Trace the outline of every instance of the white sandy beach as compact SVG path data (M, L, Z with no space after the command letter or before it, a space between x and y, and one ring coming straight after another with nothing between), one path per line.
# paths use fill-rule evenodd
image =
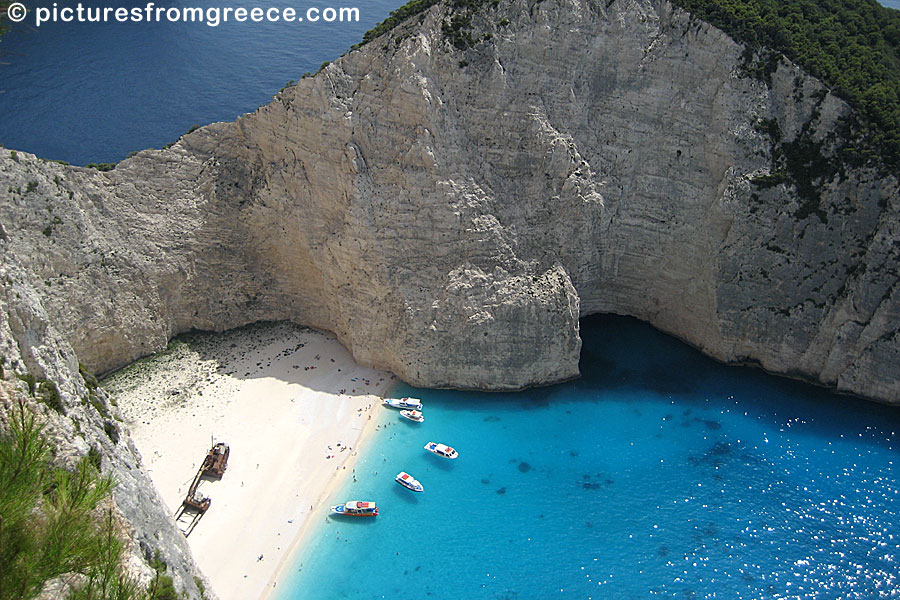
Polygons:
M257 325L221 334L199 334L156 357L142 361L104 381L104 386L111 391L154 483L173 515L180 506L212 440L230 445L228 466L222 481L202 481L199 490L213 502L187 539L194 555L221 600L260 598L271 591L279 568L308 523L308 517L354 464L358 443L374 409L392 382L392 374L358 366L333 335L283 323Z

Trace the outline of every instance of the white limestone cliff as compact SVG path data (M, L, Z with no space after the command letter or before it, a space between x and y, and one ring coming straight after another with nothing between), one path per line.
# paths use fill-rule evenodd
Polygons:
M900 198L897 177L862 168L823 182L814 208L788 183L765 188L752 180L770 172L772 145L758 124L776 118L786 139L796 138L804 125L822 140L851 109L795 67L783 61L768 84L743 74L740 46L720 31L659 0L618 0L610 2L503 0L478 12L471 25L476 44L465 50L454 48L440 28L450 9L440 4L277 95L273 102L231 123L215 123L185 136L167 150L145 150L109 172L65 166L7 150L0 152L0 349L5 377L26 372L54 381L81 424L81 437L70 427L72 453L99 444L128 484L120 508L139 531L160 530L156 538L172 561L190 564L189 554L153 497L129 449L104 438L102 417L87 406L78 361L97 373L114 369L163 347L172 335L191 329L222 330L264 319L286 319L335 332L359 362L387 369L418 386L511 390L568 379L578 375L578 317L605 311L636 316L724 361L748 363L884 402L900 404ZM194 590L189 569L177 574L183 586Z
M440 27L452 9L440 4L278 94L271 103L230 123L211 124L183 137L169 149L143 151L108 172L60 165L20 152L0 150L0 354L5 379L26 371L57 383L73 422L58 425L73 454L101 446L109 469L126 476L116 501L145 544L156 543L178 570L179 586L194 591L188 551L159 503L126 440L117 444L104 433L104 417L88 404L78 361L94 372L109 371L162 348L172 335L191 329L222 330L261 320L289 320L335 332L358 362L390 370L417 386L511 390L568 379L578 375L578 317L602 311L634 315L722 360L749 363L887 403L900 403L900 197L897 177L861 168L821 183L814 207L789 184L758 186L771 167L772 142L758 125L774 118L787 141L806 129L823 140L851 110L818 82L783 60L769 84L745 75L739 46L723 33L660 0L618 0L607 2L502 0L479 10L471 22L472 47L454 48Z
M664 2L621 0L611 3L512 0L480 11L472 23L478 42L464 52L450 45L440 27L450 8L439 5L277 95L273 102L231 123L212 124L184 137L169 150L145 150L108 173L45 163L23 153L2 155L3 269L26 287L86 366L101 373L161 348L173 334L193 328L220 330L261 319L286 319L334 331L360 362L385 368L416 385L508 390L577 376L579 316L603 311L635 315L725 361L757 363L768 369L890 403L900 401L897 179L861 169L824 185L817 213L799 215L802 201L788 184L762 190L750 181L770 169L770 141L756 125L775 117L788 138L807 122L823 137L850 108L796 68L783 61L769 85L742 74L741 47L723 33Z

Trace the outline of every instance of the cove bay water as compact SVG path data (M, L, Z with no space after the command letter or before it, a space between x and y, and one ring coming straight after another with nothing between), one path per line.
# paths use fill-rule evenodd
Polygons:
M717 598L900 598L900 411L769 375L756 370L722 365L641 323L621 317L599 316L582 320L584 377L578 381L514 394L483 394L398 387L392 394L422 397L426 422L416 426L384 408L383 426L357 462L353 479L327 501L331 504L353 499L378 501L382 513L375 519L325 519L296 559L290 579L280 585L278 600L372 599ZM423 451L427 441L446 442L459 450L461 457L451 462ZM401 469L421 480L426 492L414 495L392 481Z

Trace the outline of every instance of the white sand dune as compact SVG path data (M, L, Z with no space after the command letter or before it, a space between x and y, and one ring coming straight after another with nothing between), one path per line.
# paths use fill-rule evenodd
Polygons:
M177 511L212 441L228 443L231 450L227 470L221 481L204 481L199 489L213 500L210 507L187 539L195 557L221 600L260 598L271 590L278 569L308 523L308 517L342 476L352 469L358 444L375 408L394 380L391 374L358 366L333 335L284 323L256 325L220 334L198 334L105 380L104 385L112 394L154 483L173 514Z

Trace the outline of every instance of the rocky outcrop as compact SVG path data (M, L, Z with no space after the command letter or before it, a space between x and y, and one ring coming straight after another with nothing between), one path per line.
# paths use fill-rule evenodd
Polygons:
M0 155L0 276L4 280L3 344L17 346L26 363L56 378L59 350L102 373L162 347L173 334L193 328L218 331L262 319L286 319L335 332L359 362L386 369L417 385L510 390L570 378L578 374L578 316L604 311L637 316L727 362L745 362L885 402L900 402L900 215L897 178L861 168L820 183L813 205L790 184L761 185L771 168L773 143L761 124L775 120L786 141L803 134L826 142L850 107L784 60L768 83L745 75L741 47L720 31L661 0L619 0L608 2L503 0L473 12L463 42L454 46L446 23L453 8L440 4L277 95L271 103L230 123L215 123L185 136L169 149L143 151L108 173L47 163L24 153ZM36 330L59 331L52 345L41 345Z
M79 373L77 361L69 348L55 336L52 327L31 329L29 341L34 343L36 352L22 357L15 348L3 347L1 372L8 380L0 380L0 433L8 433L8 417L15 414L20 401L35 415L49 442L54 463L61 467L73 469L81 457L92 455L104 475L112 476L115 483L112 502L108 504L127 543L124 557L127 574L142 585L147 587L156 575L149 565L155 559L166 564L165 573L186 598L194 600L210 600L216 597L207 584L200 589L197 584L206 580L195 565L185 538L176 527L164 504L139 460L137 452L126 431L115 416L115 409L102 389L87 385ZM51 376L61 383L60 393L66 405L63 411L52 408L40 400L40 392L30 395L27 383L8 376L14 371L31 373L38 381ZM0 339L8 342L10 331L7 327L11 321L29 327L39 323L41 315L23 313L0 300L0 305L11 318L0 323ZM62 598L66 595L52 587L44 591L42 598ZM58 351L57 355L40 357L45 351ZM18 291L6 289L14 298Z

